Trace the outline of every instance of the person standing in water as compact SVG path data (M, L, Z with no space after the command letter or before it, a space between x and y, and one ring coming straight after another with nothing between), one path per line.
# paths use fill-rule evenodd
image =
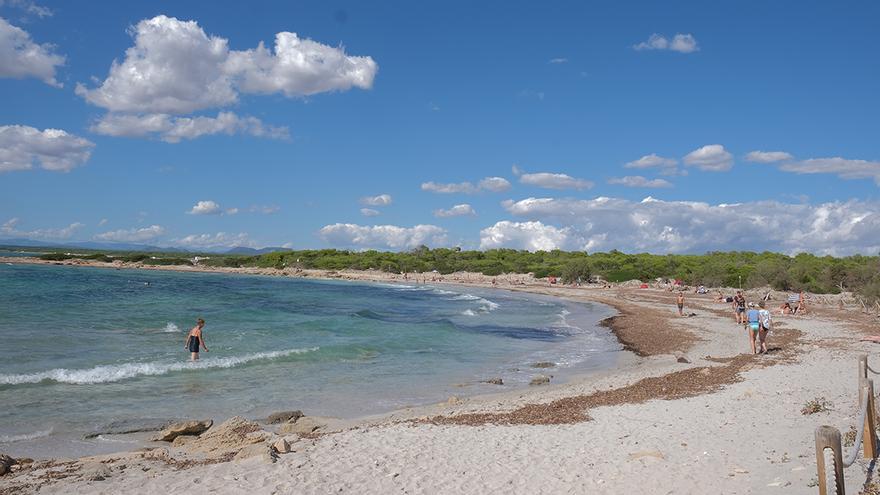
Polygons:
M191 360L195 361L199 359L199 346L201 345L205 352L209 352L205 342L202 330L205 324L203 319L199 318L197 321L197 325L191 329L186 339L185 348L188 349L191 354Z

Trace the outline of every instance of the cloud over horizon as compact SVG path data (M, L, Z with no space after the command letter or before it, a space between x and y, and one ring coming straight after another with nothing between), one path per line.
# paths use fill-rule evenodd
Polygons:
M383 249L404 250L413 249L422 245L433 247L445 246L448 242L446 229L433 225L416 225L410 228L391 225L381 225L365 226L354 224L337 223L325 226L318 231L318 236L330 245L339 247L361 249Z
M49 128L41 131L32 127L20 125L0 126L0 173L5 172L31 169L36 165L45 170L66 172L87 162L95 145L90 141L68 133L62 130Z

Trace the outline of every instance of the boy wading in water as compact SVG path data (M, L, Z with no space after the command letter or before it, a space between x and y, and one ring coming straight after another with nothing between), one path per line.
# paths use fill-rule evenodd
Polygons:
M205 324L203 319L199 318L197 321L197 325L191 329L186 339L185 348L189 350L191 354L191 360L195 361L199 359L199 346L201 345L205 352L210 352L206 346L202 331Z

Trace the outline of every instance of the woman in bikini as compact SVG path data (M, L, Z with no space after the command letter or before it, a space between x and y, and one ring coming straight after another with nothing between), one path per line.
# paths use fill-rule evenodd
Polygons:
M205 342L202 330L205 324L203 319L199 318L197 321L197 325L190 330L185 343L185 348L188 349L191 354L191 360L195 361L199 359L199 346L201 345L205 352L209 352Z

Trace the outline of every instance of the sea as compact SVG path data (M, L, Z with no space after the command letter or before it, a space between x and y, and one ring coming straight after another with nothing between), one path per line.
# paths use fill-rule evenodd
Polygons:
M524 388L535 374L552 373L554 383L615 366L622 346L599 321L614 314L613 309L599 304L567 302L554 298L509 291L450 285L392 284L317 280L301 278L0 263L0 451L16 457L74 457L136 448L134 440L108 434L89 437L90 433L110 431L116 426L186 418L212 418L218 421L236 415L257 419L276 411L298 409L309 415L355 418L449 399ZM204 338L209 349L198 362L190 362L184 339L197 318L205 318ZM552 369L532 368L538 361L555 363ZM482 382L495 377L504 379L502 387Z

